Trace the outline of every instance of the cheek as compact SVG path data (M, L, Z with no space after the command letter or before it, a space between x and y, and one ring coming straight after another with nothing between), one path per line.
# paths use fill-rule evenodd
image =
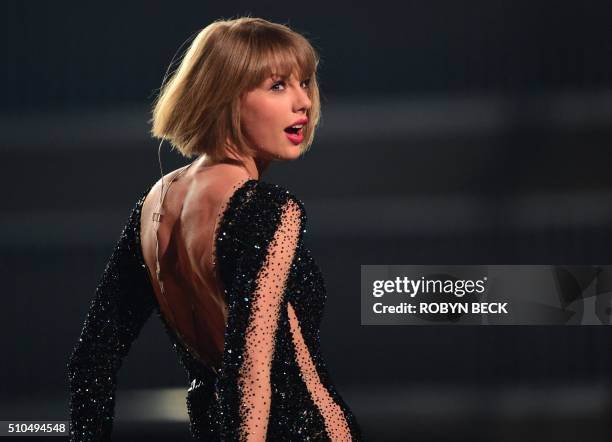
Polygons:
M265 147L269 138L270 131L269 130L267 124L259 119L250 120L243 125L243 132L247 139L257 147Z
M257 107L249 106L244 109L242 119L243 123L242 125L244 133L256 144L260 144L265 147L266 142L274 139L279 136L279 131L282 131L282 123L279 118L280 112L271 102L260 101Z

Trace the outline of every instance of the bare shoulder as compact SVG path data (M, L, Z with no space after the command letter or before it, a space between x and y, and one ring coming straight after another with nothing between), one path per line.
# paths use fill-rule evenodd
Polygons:
M158 201L161 195L162 187L162 178L159 178L153 185L146 196L143 205L143 212L147 212L151 209L153 201ZM163 175L163 187L165 192L168 187L171 180L179 174L186 166L171 171Z
M202 171L198 171L194 174L193 191L195 198L218 203L223 201L228 192L235 187L249 180L251 178L245 169L230 164L218 164Z

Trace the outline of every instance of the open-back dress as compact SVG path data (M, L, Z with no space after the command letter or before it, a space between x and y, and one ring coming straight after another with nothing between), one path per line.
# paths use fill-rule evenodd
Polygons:
M153 311L157 312L188 376L187 407L193 439L204 441L352 441L364 440L361 431L352 413L335 388L320 351L319 332L326 296L323 277L305 243L306 213L302 202L281 186L250 178L244 169L233 164L220 164L197 171L191 164L164 177L164 194L160 199L160 180L138 198L102 275L79 338L68 363L70 387L70 436L72 441L110 440L113 423L117 372L132 343Z

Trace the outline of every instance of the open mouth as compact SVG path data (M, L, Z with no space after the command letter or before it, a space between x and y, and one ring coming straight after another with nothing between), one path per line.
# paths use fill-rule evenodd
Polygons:
M303 129L303 125L293 125L295 126L290 126L284 129L284 131L290 134L296 134L301 133L302 129Z

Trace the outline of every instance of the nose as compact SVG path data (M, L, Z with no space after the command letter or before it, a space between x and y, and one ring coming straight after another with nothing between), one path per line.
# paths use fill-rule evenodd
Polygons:
M298 91L296 94L294 104L295 111L306 111L310 109L312 105L312 103L308 95L308 92L300 86L297 90Z

